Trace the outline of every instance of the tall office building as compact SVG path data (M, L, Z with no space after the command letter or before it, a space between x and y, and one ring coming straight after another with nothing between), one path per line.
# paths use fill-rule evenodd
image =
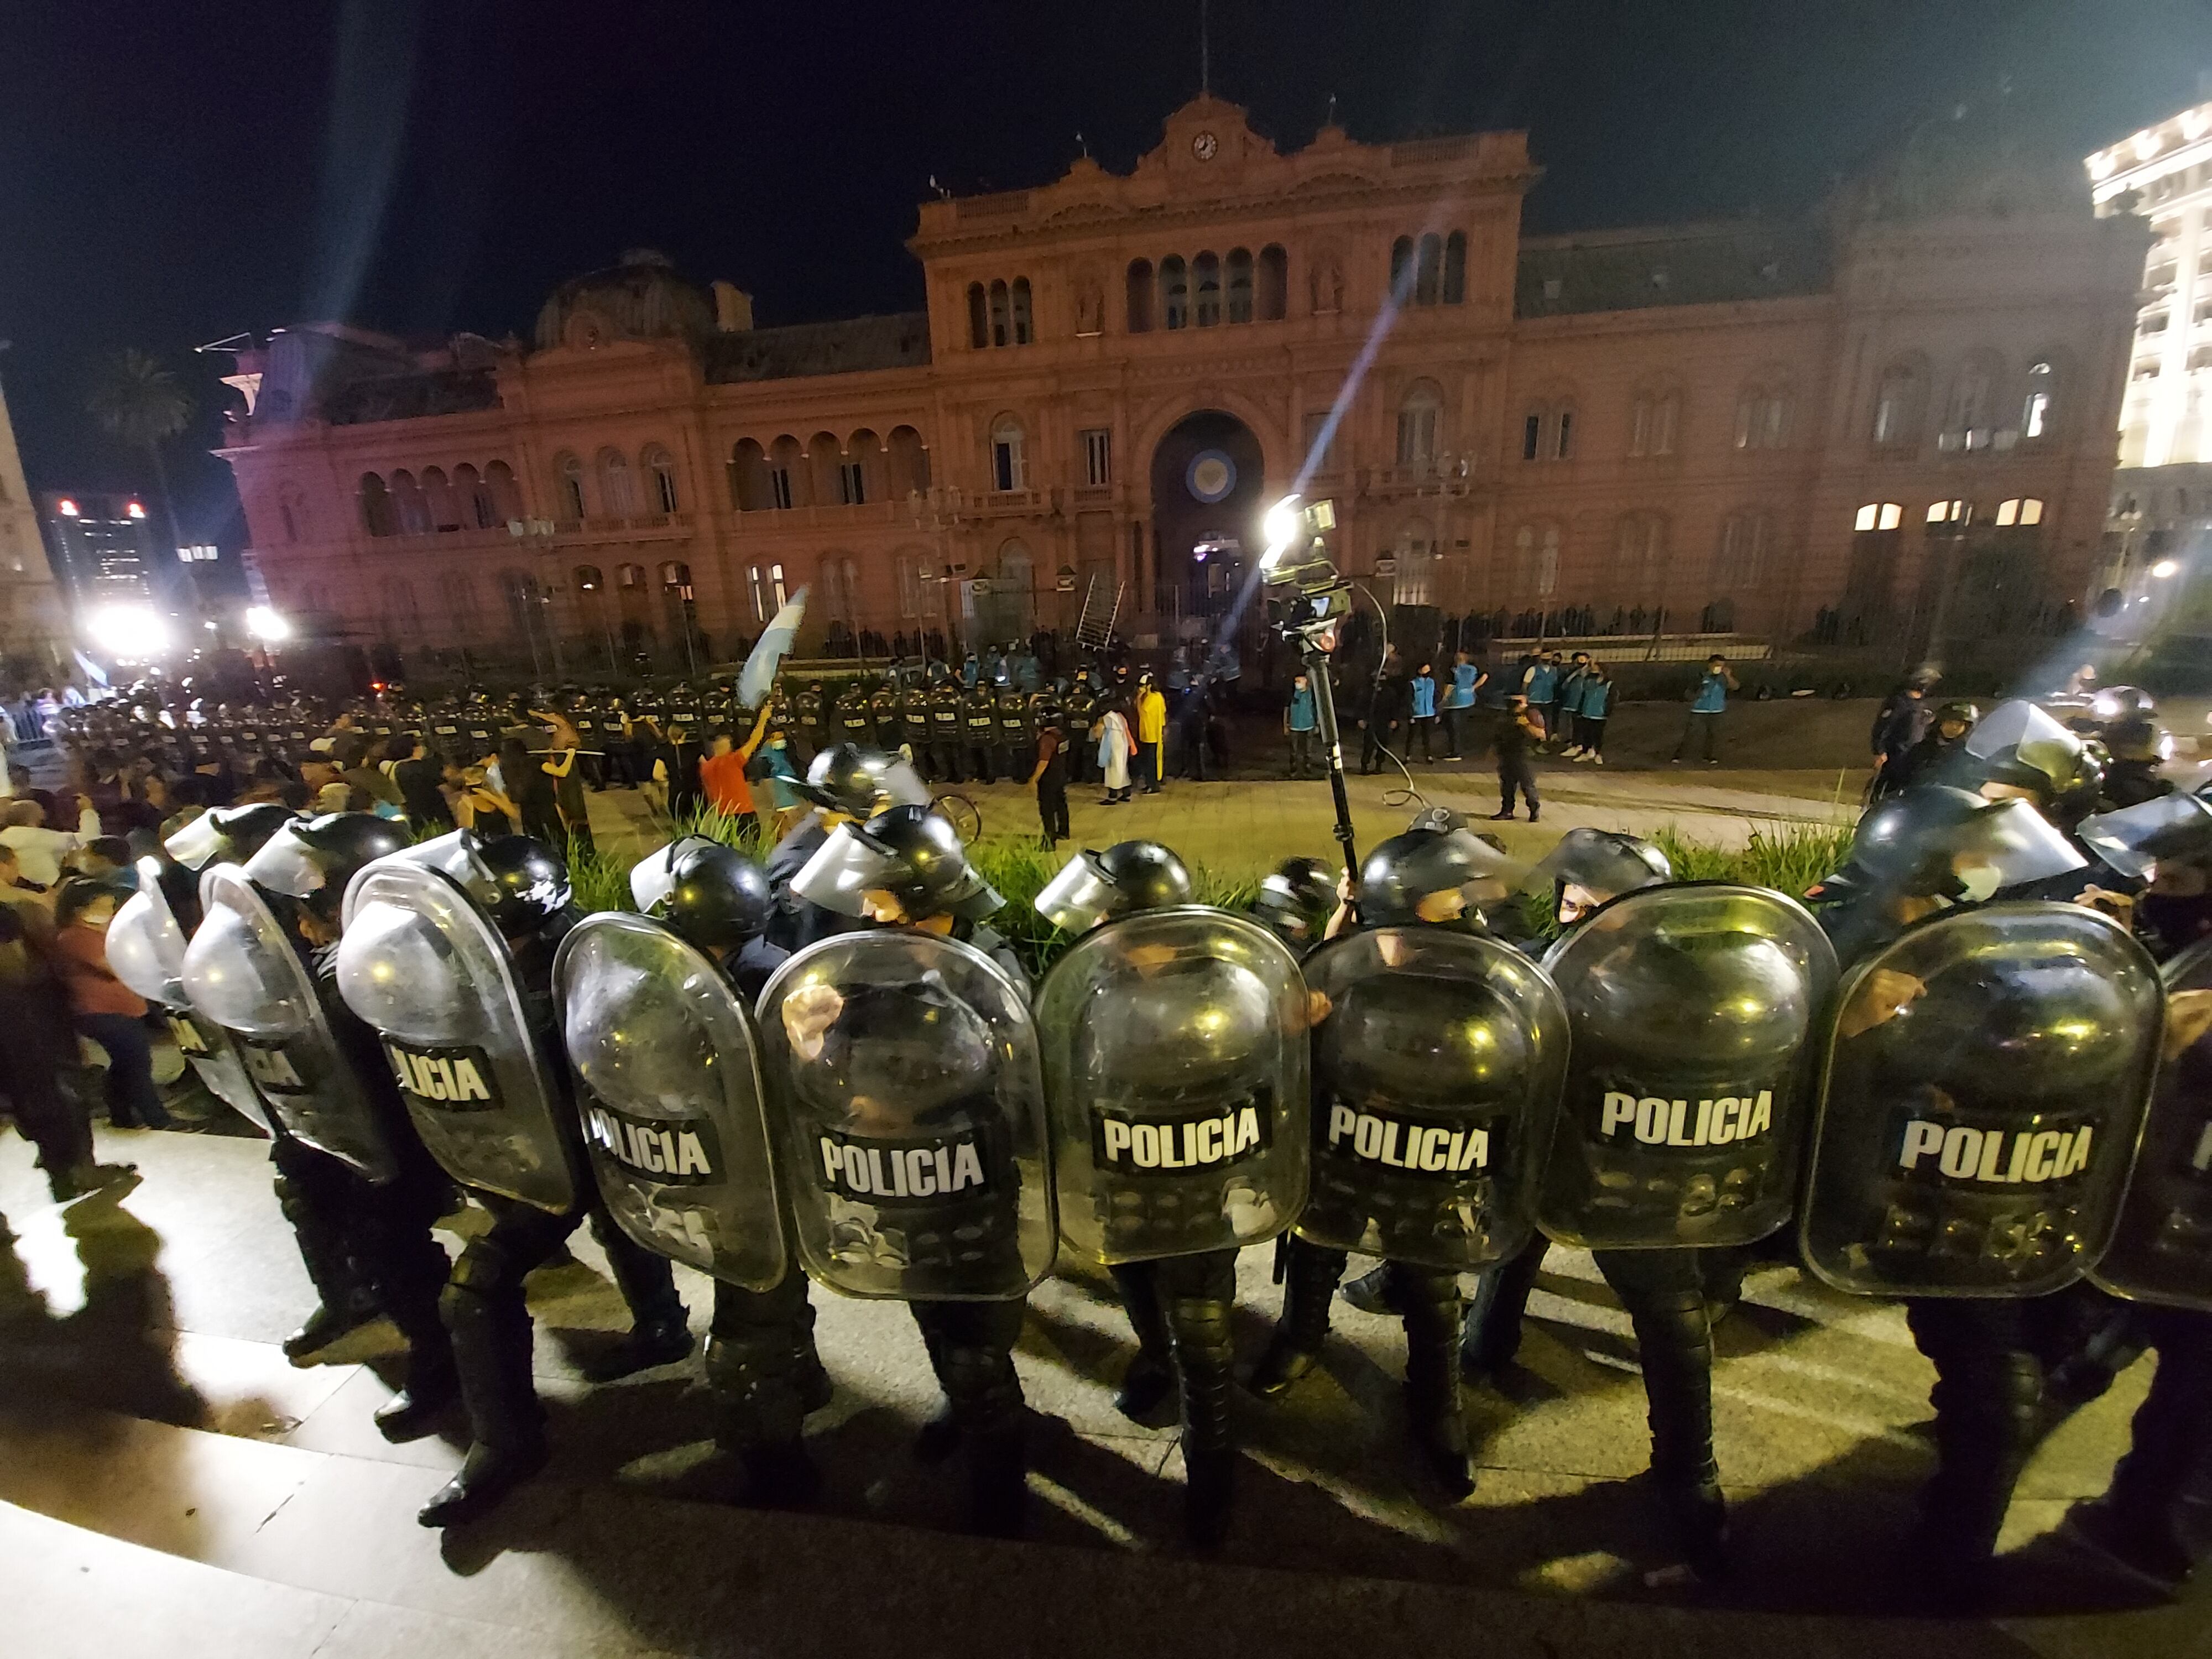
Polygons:
M53 566L68 595L70 605L79 618L104 605L120 604L147 605L155 602L158 580L149 508L140 498L131 495L49 491L40 495L41 514Z

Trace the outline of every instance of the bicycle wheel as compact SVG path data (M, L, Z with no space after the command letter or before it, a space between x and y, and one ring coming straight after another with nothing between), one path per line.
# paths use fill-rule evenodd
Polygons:
M972 844L981 836L982 823L981 811L969 799L956 792L945 791L935 794L932 803L933 809L951 823L963 844Z

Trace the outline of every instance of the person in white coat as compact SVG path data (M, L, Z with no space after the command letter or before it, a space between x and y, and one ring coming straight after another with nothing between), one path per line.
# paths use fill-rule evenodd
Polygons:
M1133 738L1125 708L1117 701L1109 704L1099 722L1097 758L1106 791L1100 805L1125 804L1131 799L1130 761L1134 751Z

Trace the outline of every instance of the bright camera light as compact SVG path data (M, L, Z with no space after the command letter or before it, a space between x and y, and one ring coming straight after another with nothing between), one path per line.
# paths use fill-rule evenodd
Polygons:
M2149 574L2157 580L2167 580L2176 574L2179 568L2177 562L2172 559L2160 559L2150 568Z
M1263 516L1262 528L1266 549L1261 562L1262 568L1272 568L1291 543L1298 537L1304 526L1299 497L1294 495L1284 498L1268 508Z
M248 607L244 617L244 627L252 636L268 643L280 642L291 635L292 629L287 619L270 607L258 605Z
M86 619L86 633L98 649L122 661L146 661L157 656L170 645L168 629L151 609L139 606L111 605L93 612Z

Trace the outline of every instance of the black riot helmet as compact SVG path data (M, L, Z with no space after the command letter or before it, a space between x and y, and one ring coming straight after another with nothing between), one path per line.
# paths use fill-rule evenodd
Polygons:
M1914 787L1879 802L1861 817L1844 866L1808 894L1814 901L1861 897L1981 902L2002 890L2083 868L2087 861L2036 809L2020 799L1990 800L1961 789L1936 785Z
M2056 817L2069 820L2094 809L2102 791L2103 765L2095 751L2041 708L2023 699L2000 704L1977 725L1965 743L1961 767L1946 779L1992 798L2025 797Z
M1370 927L1432 923L1481 926L1478 906L1505 897L1512 890L1513 862L1464 827L1449 830L1424 825L1384 841L1370 852L1360 871L1358 906L1361 921Z
M2091 699L2090 710L2099 726L2107 731L2116 725L2127 720L2154 719L2157 706L2150 694L2140 688L2130 685L2118 685L2100 690Z
M527 936L568 907L573 896L569 874L562 858L543 842L527 836L508 835L483 840L466 830L458 832L471 855L454 873L504 936L511 939Z
M850 742L840 742L821 750L811 763L805 781L791 786L804 798L828 811L864 819L893 805L927 805L928 790L908 764L895 757L868 750Z
M196 873L218 863L241 863L250 859L276 832L295 816L289 808L271 802L208 810L171 834L163 843L169 858Z
M1294 948L1302 949L1318 941L1337 907L1336 875L1325 861L1310 857L1297 857L1286 860L1263 880L1251 908L1255 917Z
M1161 908L1192 902L1193 885L1188 868L1176 854L1156 841L1132 840L1115 843L1101 852L1086 849L1077 853L1041 891L1034 902L1036 911L1060 928L1077 934L1111 920L1141 910Z
M373 860L402 850L410 844L407 832L397 822L365 812L338 812L288 822L245 865L243 873L258 886L295 899L322 921L334 921L347 887L354 875Z
M726 844L701 838L681 846L668 865L671 882L665 898L653 912L685 941L708 951L734 951L763 933L775 903L765 874L760 866Z
M841 915L886 921L867 898L872 892L887 894L910 922L947 915L969 921L981 921L1004 906L1004 898L969 865L956 830L941 815L920 805L901 805L877 814L864 824L850 821L840 824L789 884L792 894Z
M1930 722L1930 729L1940 733L1941 727L1948 723L1960 724L1970 732L1981 718L1979 706L1969 700L1954 698L1936 707Z
M1575 924L1601 906L1626 893L1674 880L1673 866L1663 851L1651 842L1629 834L1586 828L1571 829L1531 872L1528 884L1532 887L1548 880L1553 886L1555 919L1563 926Z

